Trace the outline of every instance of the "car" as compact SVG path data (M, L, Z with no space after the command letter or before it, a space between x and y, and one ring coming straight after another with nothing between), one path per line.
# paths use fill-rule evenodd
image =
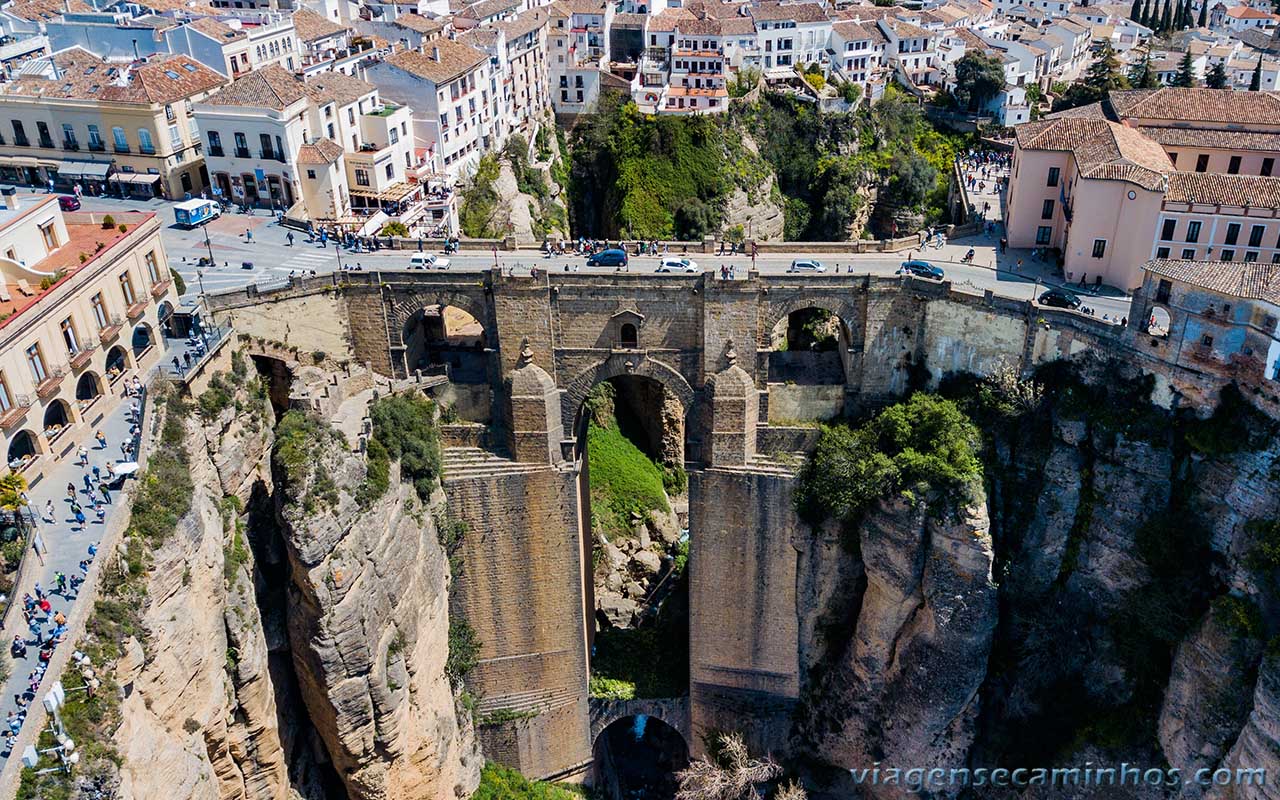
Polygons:
M1073 293L1063 288L1053 288L1041 294L1038 300L1039 304L1046 306L1070 309L1077 309L1081 304L1081 299Z
M944 276L943 269L929 262L921 260L909 260L901 264L900 270L908 273L914 276L938 280L942 280Z
M822 273L826 271L826 267L820 261L808 259L793 260L787 272L815 272Z
M616 248L603 250L592 255L587 259L586 266L627 266L628 262L628 257L625 251Z
M81 202L78 197L67 195L58 197L58 202L62 211L74 211L81 208Z
M690 259L681 257L671 257L669 256L662 259L656 272L663 273L679 272L690 273L699 273L701 271L696 262Z
M411 256L409 266L410 269L448 269L450 265L450 260L433 254L423 253L416 253Z

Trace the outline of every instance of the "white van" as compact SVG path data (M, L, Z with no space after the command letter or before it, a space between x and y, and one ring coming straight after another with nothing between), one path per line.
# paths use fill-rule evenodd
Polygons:
M420 253L416 253L411 256L409 267L411 269L448 269L451 261L447 258L438 257L436 254Z

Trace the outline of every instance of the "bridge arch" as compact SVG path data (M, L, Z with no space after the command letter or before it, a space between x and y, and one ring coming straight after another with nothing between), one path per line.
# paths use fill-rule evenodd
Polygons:
M673 798L678 788L674 774L688 765L691 750L688 702L686 698L619 701L590 700L590 727L593 765L590 778L591 786L606 796L625 796L639 790L646 797Z
M861 318L862 312L858 306L833 293L821 295L795 295L770 302L765 307L757 337L757 347L762 350L772 349L771 334L780 322L796 312L811 308L822 308L838 317L847 329L852 330L858 327L855 323Z
M607 727L625 718L643 715L660 720L671 727L681 735L688 745L692 738L688 697L670 698L638 699L628 700L613 700L590 698L589 705L590 739L594 743Z
M634 376L649 378L658 382L675 395L682 405L687 420L696 403L697 393L677 369L659 360L648 357L642 353L629 352L614 354L584 369L570 381L564 394L562 416L567 430L572 430L579 411L588 394L594 386L615 377Z
M479 325L478 338L464 350L474 352L463 353L468 364L454 364L463 368L459 376L464 383L491 383L495 374L498 344L497 332L490 306L484 296L477 297L467 291L443 290L437 292L421 291L397 299L392 303L388 316L388 333L393 371L405 378L419 367L419 362L431 355L426 326L430 317L439 317L440 334L438 343L447 350L447 318L458 311Z
M491 306L481 290L480 294L454 289L443 289L438 291L416 291L410 294L397 296L390 300L388 315L388 326L392 347L403 345L402 334L406 326L414 315L429 306L453 306L467 312L481 324L486 333L486 345L496 346L496 327L492 318Z

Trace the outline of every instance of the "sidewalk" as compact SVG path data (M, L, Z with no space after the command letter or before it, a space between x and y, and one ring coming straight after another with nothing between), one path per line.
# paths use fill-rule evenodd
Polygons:
M35 583L43 588L51 604L49 619L59 611L69 617L77 595L69 587L65 593L55 592L55 574L61 572L68 578L85 576L77 564L83 559L92 559L89 549L97 544L108 521L124 511L115 502L117 493L111 493L112 503L105 505L106 517L98 521L84 478L87 474L92 482L92 466L97 465L105 477L107 464L125 461L121 448L121 442L131 441L129 412L132 399L127 399L102 421L100 429L107 439L105 448L92 440L84 445L88 450L89 467L80 466L74 454L47 472L45 478L29 490L30 505L37 522L37 531L47 550L41 563L40 556L30 551L25 558L35 559L30 573ZM20 631L28 649L25 657L11 657L11 673L0 695L0 710L6 718L35 699L31 683L39 662L40 643L27 629L21 613L22 592L28 591L34 596L34 588L15 587L15 612L3 646L10 647L16 631ZM68 485L74 485L76 498L86 518L84 526L78 525L72 513ZM51 524L43 518L49 501L54 505L54 520ZM43 638L47 641L54 625L51 621L44 625ZM10 756L7 744L0 747L0 756Z

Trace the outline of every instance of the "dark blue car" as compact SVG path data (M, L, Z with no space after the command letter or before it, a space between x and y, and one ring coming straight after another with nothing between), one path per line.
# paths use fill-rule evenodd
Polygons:
M587 266L626 266L628 262L628 256L622 249L607 249L594 254L587 259Z
M941 268L926 261L920 260L911 260L902 263L900 269L915 276L920 277L938 280L942 280L944 276L944 272Z

